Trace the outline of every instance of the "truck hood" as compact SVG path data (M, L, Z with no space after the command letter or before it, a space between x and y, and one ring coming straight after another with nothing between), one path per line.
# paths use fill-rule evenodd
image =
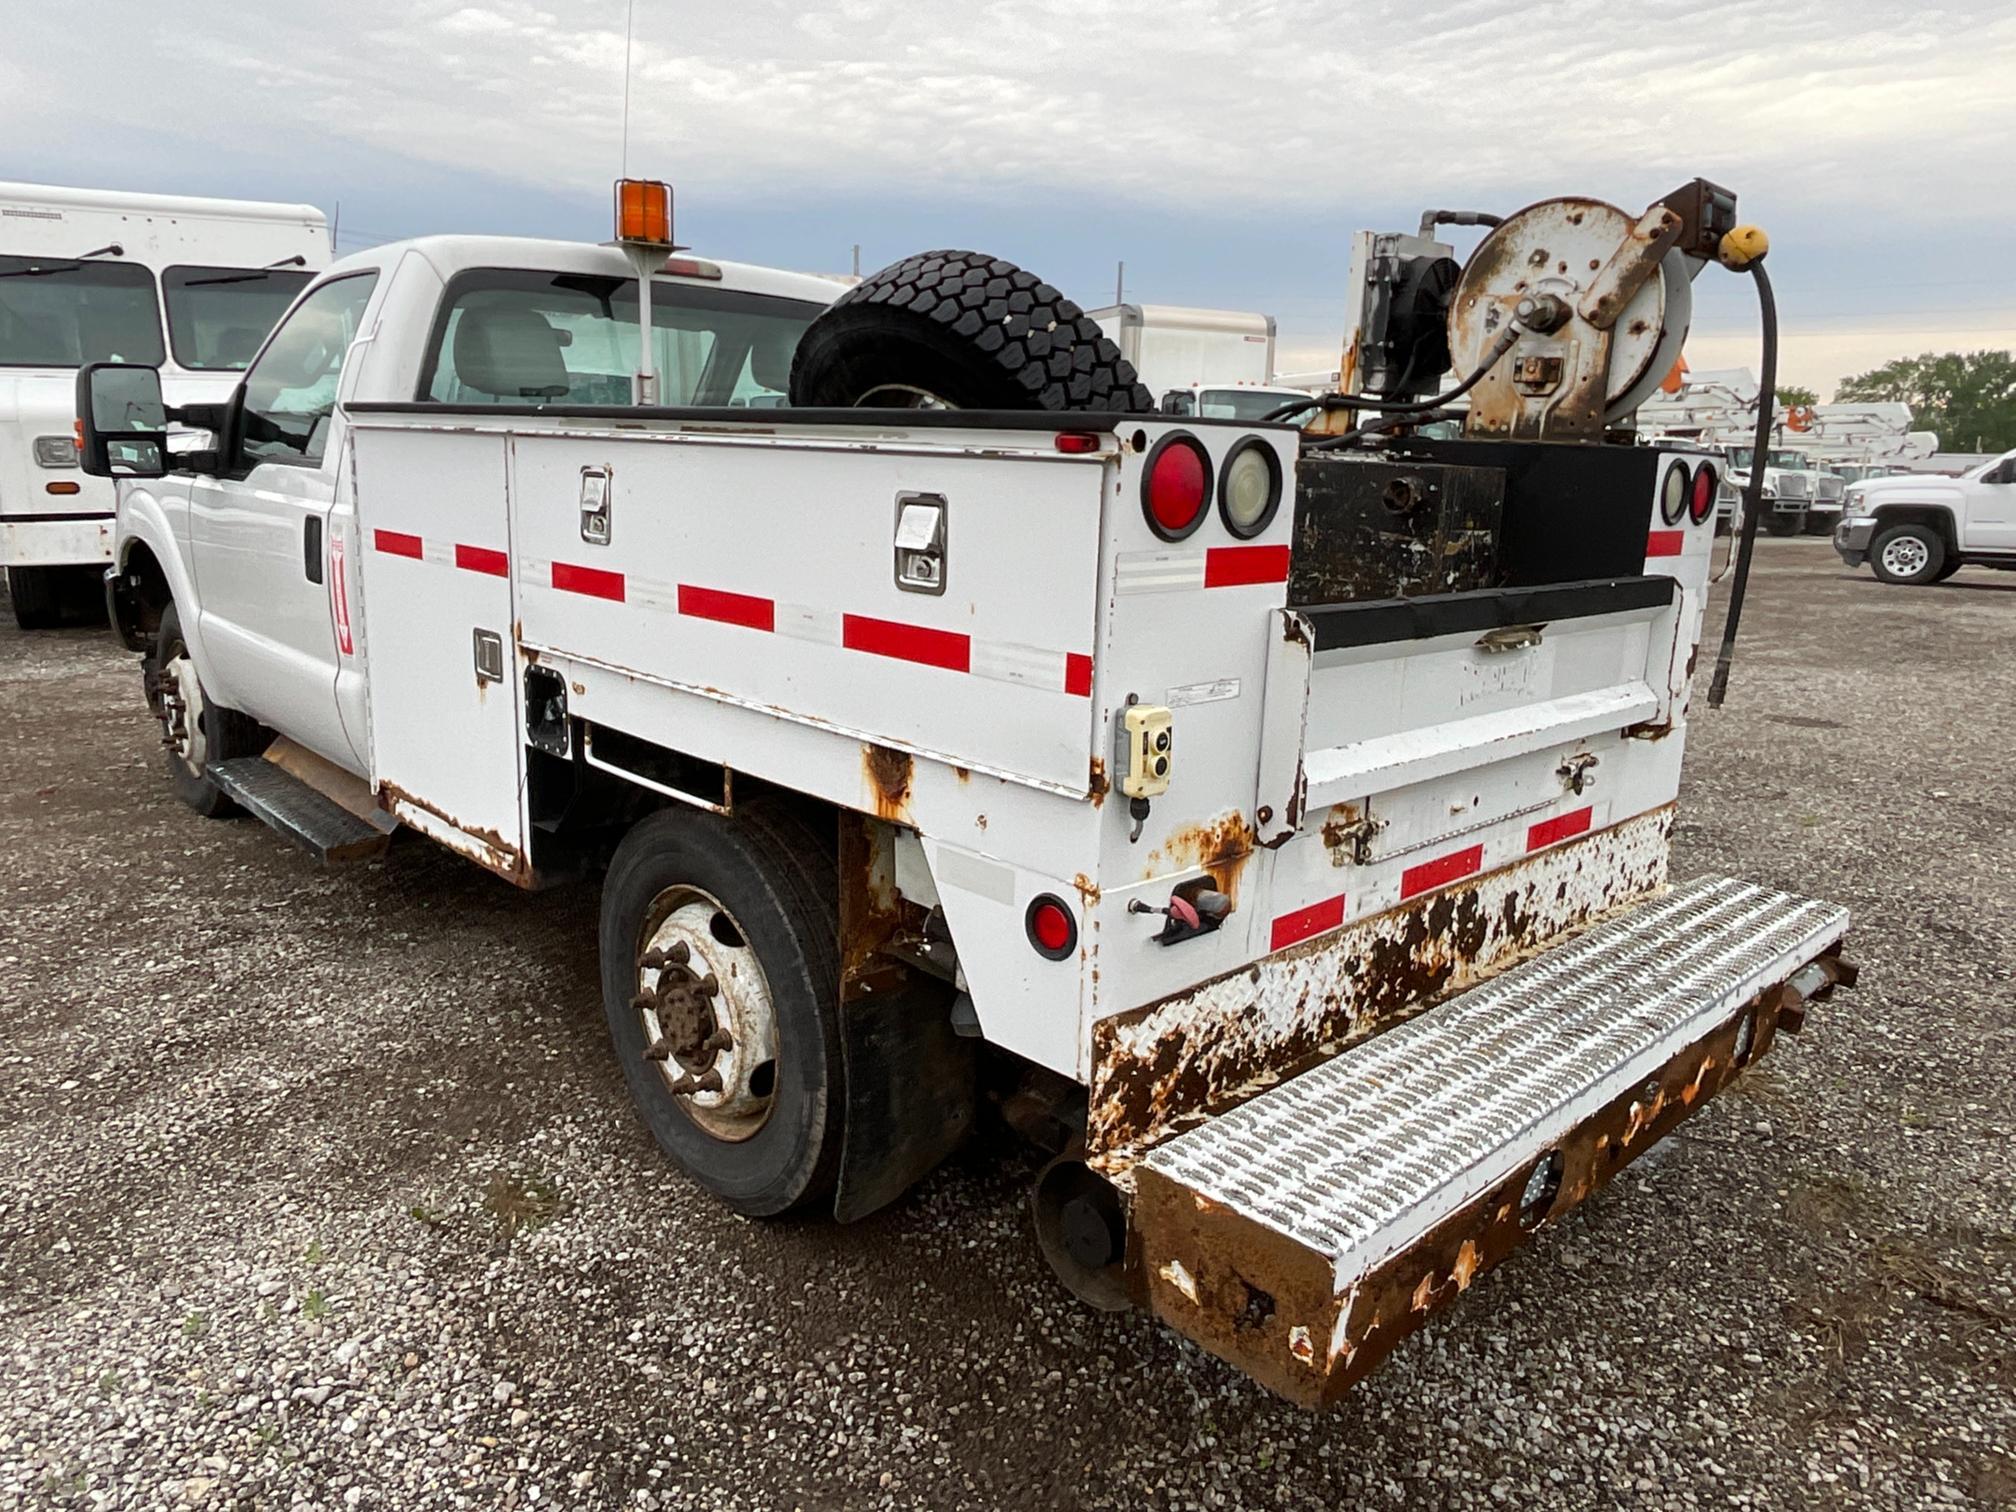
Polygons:
M0 369L0 515L108 513L116 507L113 480L87 476L78 468L53 469L38 465L33 456L33 442L38 436L72 436L76 414L74 369ZM240 373L191 374L163 372L163 396L170 405L227 399L242 377ZM76 494L48 495L49 482L77 482L80 490Z
M1951 506L1960 501L1962 490L1959 480L1941 477L1905 475L1872 480L1853 485L1850 499L1868 511L1885 504L1918 503Z

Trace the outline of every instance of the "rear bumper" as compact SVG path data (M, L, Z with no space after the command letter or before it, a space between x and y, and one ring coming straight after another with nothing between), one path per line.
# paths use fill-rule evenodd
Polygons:
M1618 917L1154 1149L1134 1168L1130 1252L1136 1284L1160 1318L1286 1397L1310 1406L1331 1402L1482 1273L1582 1202L1802 1022L1806 1002L1854 979L1839 953L1846 911L1738 882L1699 880Z
M111 559L115 516L111 512L67 515L0 516L0 566L51 566L82 565L107 562Z

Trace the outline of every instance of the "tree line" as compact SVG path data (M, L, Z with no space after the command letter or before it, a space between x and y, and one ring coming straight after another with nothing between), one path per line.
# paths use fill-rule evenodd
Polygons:
M1936 432L1942 451L1996 453L2016 448L2016 352L1996 351L1933 353L1897 359L1869 371L1846 378L1838 386L1833 400L1838 403L1904 402L1911 408L1913 428ZM1819 402L1815 390L1794 386L1780 386L1775 393L1781 406L1809 405Z

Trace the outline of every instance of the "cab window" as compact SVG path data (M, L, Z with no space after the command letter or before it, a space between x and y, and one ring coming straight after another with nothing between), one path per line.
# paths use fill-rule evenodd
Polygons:
M420 397L452 404L631 404L638 339L636 280L596 275L515 270L471 270L453 280L434 334ZM652 291L653 350L661 403L670 406L778 407L785 404L790 366L799 338L823 305L659 279Z
M245 379L240 451L246 467L268 462L315 466L323 457L345 358L378 277L372 272L340 277L310 292L285 320L251 368Z

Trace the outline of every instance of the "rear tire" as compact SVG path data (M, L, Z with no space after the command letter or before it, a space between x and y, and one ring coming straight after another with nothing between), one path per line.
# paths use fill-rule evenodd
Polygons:
M173 603L164 611L152 649L142 661L147 700L162 730L166 767L171 789L179 800L206 818L226 818L238 813L237 807L207 777L209 766L229 759L260 754L271 741L271 733L249 717L211 701L203 689L179 624L179 609Z
M780 810L755 807L731 819L688 808L663 809L639 822L620 843L605 880L601 902L600 951L603 999L614 1048L635 1105L660 1147L727 1206L749 1217L775 1217L831 1196L841 1155L845 1102L839 1029L838 886L836 862L804 825ZM704 972L718 981L697 1035L729 1030L730 1043L713 1052L691 1038L662 1060L646 1058L655 1040L679 1040L683 1015L657 1005L669 975ZM702 1093L674 1091L674 1080L697 1067L726 1081ZM645 956L669 939L688 947L673 965L645 966ZM735 1058L746 1043L767 1043L768 1062L738 1063ZM770 1039L747 1017L759 993Z
M1058 290L1009 262L966 251L933 251L914 256L873 274L811 323L795 351L789 393L793 406L1150 412L1154 401L1118 348L1093 319Z
M1938 579L1946 560L1945 543L1937 532L1922 524L1899 524L1880 531L1870 543L1869 561L1876 578L1891 584L1913 586L1928 584Z

